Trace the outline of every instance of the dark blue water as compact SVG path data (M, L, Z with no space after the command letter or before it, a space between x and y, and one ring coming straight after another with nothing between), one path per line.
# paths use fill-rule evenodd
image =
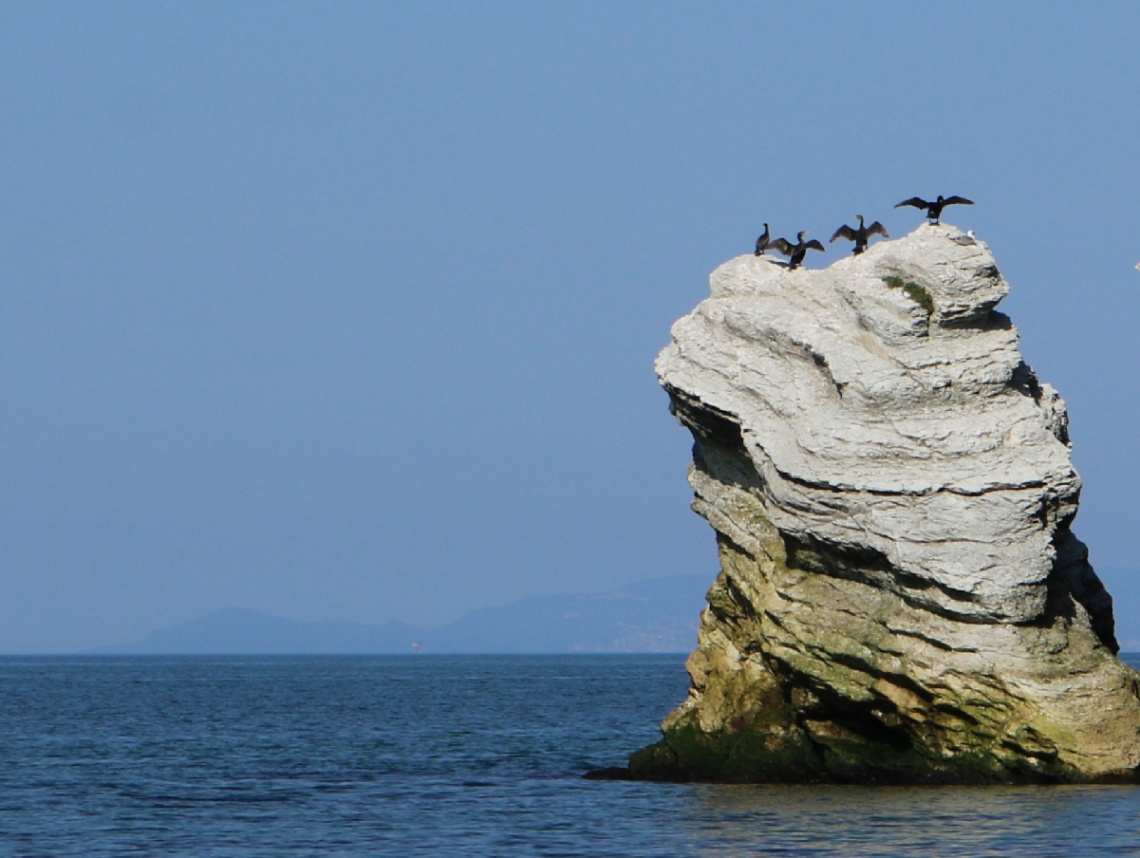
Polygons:
M1140 855L1140 788L1119 787L943 788L743 787L584 781L580 774L591 768L624 763L627 752L656 740L659 720L686 695L683 656L473 657L0 658L0 855L9 856L674 856L968 856L1001 855L1064 856Z

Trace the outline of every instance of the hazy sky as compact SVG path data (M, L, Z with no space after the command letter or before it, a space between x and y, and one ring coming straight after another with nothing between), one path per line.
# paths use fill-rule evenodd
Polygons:
M752 246L764 220L780 235L805 229L824 239L859 211L901 235L921 222L921 212L890 207L910 195L965 194L978 204L948 211L947 220L988 240L1014 292L1003 306L1021 330L1025 358L1067 398L1084 496L1076 527L1098 567L1138 568L1140 335L1140 227L1140 5L1133 3L574 3L195 4L3 4L0 25L0 652L58 652L124 640L231 605L294 618L445 623L472 608L533 594L606 590L643 578L717 569L712 531L688 509L689 438L670 416L651 367L672 322L706 295L709 271ZM840 258L839 242L810 266Z

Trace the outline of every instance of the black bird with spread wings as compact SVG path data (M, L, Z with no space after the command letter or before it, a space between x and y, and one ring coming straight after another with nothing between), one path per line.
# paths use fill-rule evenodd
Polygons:
M927 217L931 224L938 224L942 210L945 206L955 204L973 205L972 201L956 195L945 198L940 194L935 202L929 202L918 197L913 197L899 203L894 207L911 206L922 209L927 209Z
M767 246L788 257L789 261L788 266L790 270L796 268L803 262L807 249L814 249L825 253L825 248L818 240L804 241L804 237L808 232L802 231L797 234L797 243L793 245L786 239L780 238L770 241Z
M858 213L856 217L859 222L858 228L853 228L845 224L835 231L829 243L833 243L837 238L844 238L855 242L854 254L858 255L866 249L870 237L877 234L887 238L891 237L881 223L876 221L869 226L865 225L864 217Z
M765 222L764 225L765 229L763 234L758 237L755 247L755 255L757 256L764 255L765 249L768 247L770 238L769 225Z

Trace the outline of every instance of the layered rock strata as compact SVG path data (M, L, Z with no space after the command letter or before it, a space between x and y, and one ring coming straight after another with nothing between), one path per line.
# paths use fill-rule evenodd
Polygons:
M1086 548L1071 531L1081 483L1071 463L1065 404L1022 360L1015 327L994 308L1009 291L988 248L947 225L925 225L901 240L881 242L824 270L790 270L768 257L740 256L711 275L711 296L677 323L655 366L677 417L694 436L693 508L715 528L722 567L702 616L697 649L690 658L691 694L663 723L663 741L630 757L637 778L773 782L1065 782L1135 780L1140 764L1140 675L1117 659L1111 600L1089 563Z

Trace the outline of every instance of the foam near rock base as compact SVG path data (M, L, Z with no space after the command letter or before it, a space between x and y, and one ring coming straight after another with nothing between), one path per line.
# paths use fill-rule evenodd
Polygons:
M711 274L711 296L678 322L655 367L678 418L694 435L694 509L716 529L722 568L702 618L698 647L690 659L691 694L663 724L664 740L630 758L636 777L757 781L967 782L1132 779L1140 762L1140 676L1115 658L1111 602L1071 529L1081 484L1071 462L1065 404L1022 360L1013 324L994 309L1009 289L985 243L957 242L962 233L948 225L925 225L901 240L880 242L823 270L789 269L767 257L741 256Z

